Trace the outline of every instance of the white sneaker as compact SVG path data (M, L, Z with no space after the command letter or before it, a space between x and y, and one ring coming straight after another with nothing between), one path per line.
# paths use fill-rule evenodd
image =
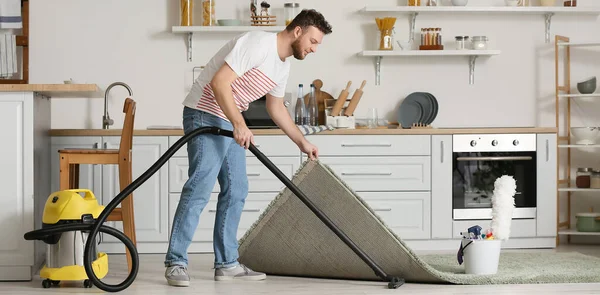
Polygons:
M172 286L185 287L189 286L190 278L186 267L178 265L174 265L167 268L165 272L165 277L167 280L168 284Z
M215 273L214 278L216 281L239 280L253 280L251 281L266 280L266 274L259 272L254 271L242 264L240 264L235 267L229 268L221 268L215 269Z

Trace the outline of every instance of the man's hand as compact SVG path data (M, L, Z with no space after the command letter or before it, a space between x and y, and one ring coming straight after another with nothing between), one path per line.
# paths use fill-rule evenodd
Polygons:
M234 139L238 144L246 149L248 149L251 142L254 146L254 139L253 134L250 130L245 124L241 124L241 126L234 126L233 135L234 135Z
M314 159L318 158L318 148L314 145L306 140L303 140L299 146L299 147L301 150L303 152L307 154L311 160L316 160Z

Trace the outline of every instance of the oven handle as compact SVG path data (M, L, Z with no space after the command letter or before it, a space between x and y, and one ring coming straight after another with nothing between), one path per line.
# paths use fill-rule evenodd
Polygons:
M457 161L472 161L476 160L485 161L517 161L532 160L532 156L509 156L507 157L459 157L458 156Z

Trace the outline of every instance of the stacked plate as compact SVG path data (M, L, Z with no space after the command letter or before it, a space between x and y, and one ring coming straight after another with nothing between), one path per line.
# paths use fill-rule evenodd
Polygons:
M414 124L429 125L434 121L438 113L438 108L439 108L437 99L431 94L426 92L414 92L407 96L401 104L398 110L398 123L404 128L411 128Z

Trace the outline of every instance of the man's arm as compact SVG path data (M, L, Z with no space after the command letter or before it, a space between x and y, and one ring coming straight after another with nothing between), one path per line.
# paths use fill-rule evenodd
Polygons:
M282 130L301 150L303 152L307 154L312 161L318 157L318 148L309 142L300 131L290 116L287 109L283 103L283 99L267 94L267 111L272 119Z
M215 99L217 103L223 111L226 116L232 124L234 129L234 138L238 144L248 149L250 142L254 144L253 135L246 125L242 115L236 105L233 96L231 85L238 76L226 62L215 74L210 84L215 95Z

